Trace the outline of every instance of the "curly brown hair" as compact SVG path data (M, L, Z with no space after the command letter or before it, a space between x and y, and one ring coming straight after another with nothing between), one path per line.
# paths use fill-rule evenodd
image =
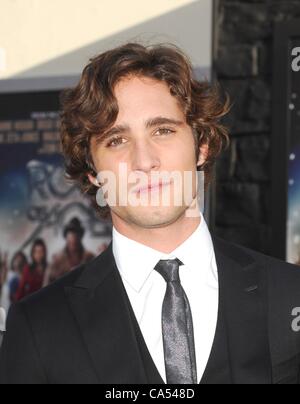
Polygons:
M199 158L199 148L203 143L208 145L209 152L206 162L200 169L205 172L206 186L211 182L213 165L223 148L228 146L229 138L227 130L219 121L229 110L229 97L221 97L218 86L198 81L194 74L191 61L177 46L169 44L163 44L148 46L136 43L129 43L108 51L90 60L89 64L85 67L78 85L74 88L65 90L62 94L61 136L63 153L65 158L66 172L68 178L78 183L83 193L90 196L101 218L110 218L110 207L99 207L96 202L96 195L98 188L90 183L87 174L97 175L92 161L90 147L92 136L105 134L114 125L119 112L117 99L114 94L114 88L121 79L130 76L142 76L164 82L168 85L171 94L179 100L185 114L187 123L193 130L195 136L196 152L196 158Z

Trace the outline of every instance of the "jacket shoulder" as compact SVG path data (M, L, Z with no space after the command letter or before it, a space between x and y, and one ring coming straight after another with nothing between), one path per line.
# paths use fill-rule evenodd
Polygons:
M16 303L14 306L18 306L30 314L32 318L35 312L39 313L43 310L47 314L51 312L56 312L62 309L63 306L65 306L65 288L71 287L75 285L85 271L88 271L90 266L92 266L95 261L97 265L98 256L93 260L81 265L62 277L57 280L48 286Z
M270 346L274 367L277 373L276 379L282 378L282 364L284 372L288 368L289 364L294 364L299 372L300 354L300 267L296 265L290 264L278 259L234 243L231 243L219 238L215 238L215 247L217 251L228 256L234 261L242 264L240 267L242 272L249 273L249 269L256 270L260 284L259 292L258 296L265 305L266 310L268 314L268 327L270 339Z
M300 280L300 266L288 263L282 260L235 243L229 242L221 238L214 236L215 246L217 248L224 254L229 255L233 259L237 259L248 260L249 263L253 262L257 264L265 269L269 272L269 276L280 276L288 278L290 277Z

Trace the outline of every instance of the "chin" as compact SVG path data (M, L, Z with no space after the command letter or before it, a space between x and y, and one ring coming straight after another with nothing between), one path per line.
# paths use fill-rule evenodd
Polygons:
M165 227L174 223L181 217L184 215L187 209L186 207L175 207L171 208L169 207L165 208L159 207L146 207L142 208L141 207L137 208L134 208L126 213L126 221L130 223L134 223L136 226L146 228L154 228Z

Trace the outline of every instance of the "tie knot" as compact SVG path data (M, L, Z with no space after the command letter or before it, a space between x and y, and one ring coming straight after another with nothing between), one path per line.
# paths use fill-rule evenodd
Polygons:
M177 258L175 259L171 260L163 260L159 261L157 265L155 266L155 270L164 278L166 282L169 282L180 281L179 272L179 267L184 264Z

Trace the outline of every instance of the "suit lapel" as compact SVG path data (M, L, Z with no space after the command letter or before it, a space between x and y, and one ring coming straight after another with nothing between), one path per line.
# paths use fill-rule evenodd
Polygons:
M69 287L65 289L66 294L80 330L93 367L100 384L145 384L147 380L136 337L135 331L127 301L124 287L113 257L111 244L107 251L87 266L80 278L73 287Z
M156 383L163 383L149 352L131 306L113 256L112 245L98 258L88 265L74 286L65 289L66 294L82 335L84 344L88 353L93 367L100 383L115 384L143 384ZM213 236L213 240L219 276L220 292L220 302L223 306L222 311L225 321L228 340L229 358L232 382L236 384L270 384L272 380L272 372L268 334L267 307L266 297L267 289L264 270L257 265L250 255L218 238Z
M231 244L227 243L216 237L213 237L217 264L219 273L220 293L220 301L224 306L222 311L224 314L227 334L232 380L234 384L272 384L272 369L268 333L267 302L267 290L266 277L263 268L260 268L250 255Z
M139 325L136 319L133 309L129 303L132 320L134 326L141 355L143 362L144 367L147 378L147 384L155 384L160 385L165 383L160 374L157 368L149 351L142 333Z

